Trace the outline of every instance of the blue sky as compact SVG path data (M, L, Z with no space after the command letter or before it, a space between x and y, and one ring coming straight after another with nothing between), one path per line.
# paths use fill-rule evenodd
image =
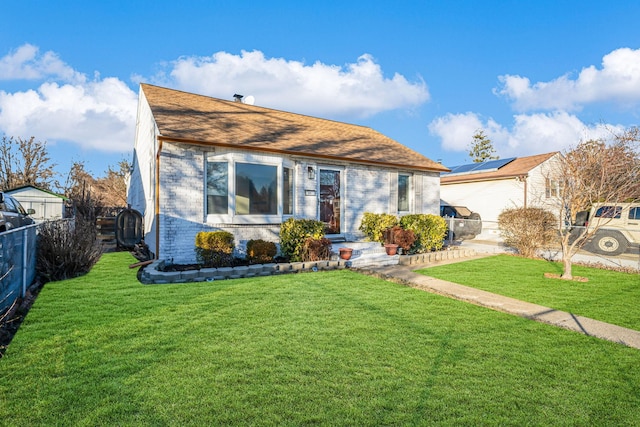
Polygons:
M257 105L370 126L430 158L450 166L470 162L468 147L476 130L484 129L502 158L564 150L583 140L639 124L640 84L640 2L622 0L611 2L583 0L527 1L321 1L118 1L106 2L25 0L2 3L0 34L0 133L10 136L31 137L45 142L60 174L67 174L72 161L84 161L88 170L98 176L122 159L130 160L133 147L138 84L144 82L231 100L234 93L254 96Z

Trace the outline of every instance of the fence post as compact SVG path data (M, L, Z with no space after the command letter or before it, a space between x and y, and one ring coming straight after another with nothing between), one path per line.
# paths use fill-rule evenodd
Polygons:
M23 250L22 273L22 291L21 296L23 299L26 295L27 283L27 271L28 249L29 240L28 237L28 228L25 227L23 230Z

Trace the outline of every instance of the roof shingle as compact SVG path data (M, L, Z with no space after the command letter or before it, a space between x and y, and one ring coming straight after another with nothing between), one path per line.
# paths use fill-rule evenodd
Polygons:
M162 139L216 146L222 146L338 160L342 160L440 172L449 171L445 166L435 162L371 128L287 112L179 91L141 83L141 88L151 109Z

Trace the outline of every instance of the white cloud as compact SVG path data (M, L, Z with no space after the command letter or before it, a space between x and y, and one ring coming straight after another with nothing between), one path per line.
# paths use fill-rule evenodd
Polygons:
M497 154L502 158L525 156L557 151L564 151L576 146L581 141L591 139L606 138L610 136L612 131L617 133L625 127L617 125L587 125L574 115L561 111L549 113L515 115L511 127L505 127L490 119L483 121L481 117L475 113L470 112L463 114L450 114L433 120L429 126L430 133L440 138L442 149L448 151L467 152L474 133L479 129L483 130L492 142Z
M1 58L0 59L0 80L36 80L49 79L72 83L84 83L87 79L83 74L76 71L62 61L54 52L49 51L40 56L38 47L28 44L24 44L14 51Z
M57 54L49 51L41 55L37 47L26 43L0 59L0 79L11 80L35 80L46 81L34 89L10 93L0 90L0 131L10 136L25 137L35 136L39 140L50 142L67 141L78 145L85 149L94 149L107 152L127 152L131 150L134 135L137 95L123 82L116 78L95 79L90 82L84 74L75 70L59 58Z
M59 140L69 141L77 144L86 149L117 152L130 151L133 142L137 99L137 94L129 89L122 81L114 78L99 80L80 85L44 83L38 89L12 93L0 91L0 128L6 135L25 137L36 136L37 139L52 142Z
M592 65L583 69L574 80L569 74L561 76L554 80L547 82L539 82L532 84L530 79L521 76L505 75L498 77L502 84L501 88L496 88L494 92L505 97L513 102L514 108L519 111L544 110L562 110L575 111L588 104L600 102L616 102L631 108L637 106L640 101L640 49L634 50L627 48L620 48L604 56L602 62L602 67L598 69Z
M463 114L448 114L442 117L437 118L430 123L428 127L431 134L439 137L442 141L441 145L443 150L448 151L468 151L473 135L479 130L483 130L488 137L494 142L494 147L496 147L496 141L506 139L508 132L502 126L492 119L489 119L483 122L481 116L472 112L468 112Z
M256 105L314 115L337 117L367 117L383 111L416 107L429 100L429 94L426 84L420 79L416 82L410 82L403 76L397 73L390 78L384 76L381 68L370 55L366 54L358 58L357 62L348 64L343 67L316 62L311 65L279 58L266 58L261 51L242 52L239 56L220 51L209 57L184 57L173 62L167 73L158 76L154 79L156 83L193 92L231 100L233 94L252 95L256 98Z

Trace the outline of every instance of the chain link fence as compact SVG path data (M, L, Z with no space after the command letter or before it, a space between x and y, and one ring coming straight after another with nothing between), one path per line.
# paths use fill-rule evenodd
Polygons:
M36 274L36 254L37 224L32 225L0 233L0 313L4 312L14 303L17 298L25 296L28 288L34 281Z

